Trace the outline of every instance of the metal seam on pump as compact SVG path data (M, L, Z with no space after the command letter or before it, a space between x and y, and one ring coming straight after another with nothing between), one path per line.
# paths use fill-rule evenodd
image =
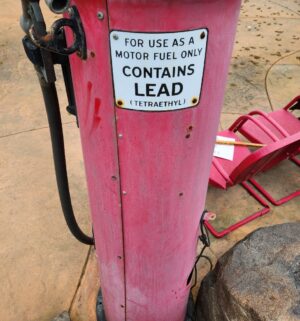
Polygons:
M121 215L122 230L123 252L123 265L124 287L124 313L125 317L124 321L128 320L127 319L127 302L126 295L127 297L126 284L127 286L126 279L126 266L125 262L126 258L125 253L125 236L123 210L123 198L122 193L121 172L120 158L119 147L119 135L118 131L117 110L115 104L115 99L113 99L114 116L115 124L115 135L117 147L117 162L118 166L119 184L119 195L121 203L121 209L120 207ZM107 24L108 26L108 36L110 33L110 28L109 9L108 0L105 1L106 5ZM111 73L112 71L112 66L111 55L109 54L110 65L111 67ZM109 51L110 49L110 38L108 41L109 47ZM114 86L113 83L113 78L112 81L112 87Z

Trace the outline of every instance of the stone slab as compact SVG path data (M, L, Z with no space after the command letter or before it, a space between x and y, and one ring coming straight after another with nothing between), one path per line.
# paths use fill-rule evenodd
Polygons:
M254 109L260 109L267 112L272 110L265 87L265 83L267 74L274 64L277 64L294 52L298 52L299 48L299 38L300 30L299 17L291 19L286 17L280 17L266 18L258 17L250 18L242 16L239 22L233 56L229 74L226 94L223 112L228 113L237 113L244 114L249 112ZM290 82L289 86L297 87Z
M9 0L1 0L0 23L0 103L1 107L0 114L0 137L6 136L19 132L46 127L47 125L47 120L41 93L36 75L33 66L26 56L21 41L24 35L19 25L19 17L21 14L21 1L16 1L12 4ZM60 71L57 67L57 85L61 106L63 122L75 122L74 117L69 115L65 110L67 103L62 76ZM51 14L50 10L45 8L44 0L40 4L44 8L45 16L48 21L48 25L54 21L55 15Z
M70 317L68 312L64 312L62 313L58 316L53 319L52 321L71 321Z
M1 259L0 272L1 285L0 290L0 319L7 321L48 321L63 310L68 310L76 289L86 257L88 248L80 243L72 237L64 221L57 193L52 160L48 129L44 129L14 135L0 139L0 185L1 198L0 215L1 219L0 230L0 255ZM74 199L74 205L80 225L88 232L90 225L83 166L81 155L81 149L76 124L70 124L66 129L67 152L70 176L71 193Z

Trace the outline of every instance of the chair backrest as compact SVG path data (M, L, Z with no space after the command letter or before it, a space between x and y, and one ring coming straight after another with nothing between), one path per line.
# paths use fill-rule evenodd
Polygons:
M247 157L234 169L230 175L230 178L235 185L249 179L250 178L259 173L270 167L270 164L275 165L282 160L288 158L291 154L295 153L300 146L300 132L293 135L282 139L279 141L270 143L266 146L259 149L251 154Z

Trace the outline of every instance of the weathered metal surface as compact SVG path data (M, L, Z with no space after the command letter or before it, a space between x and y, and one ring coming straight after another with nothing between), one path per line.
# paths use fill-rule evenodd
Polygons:
M107 321L164 321L184 321L190 288L187 281L194 264L199 221L204 206L210 166L223 98L227 73L241 0L197 1L107 1L107 8L102 1L87 1L79 0L73 2L78 8L87 38L88 60L83 62L77 57L71 57L72 69L78 109L78 115L84 154L97 250L100 262L101 282ZM109 31L114 30L149 33L162 32L178 32L208 28L208 41L201 96L197 106L179 111L149 112L127 110L117 107L114 101L110 56ZM104 18L100 21L96 14L103 11ZM175 62L162 61L162 67Z

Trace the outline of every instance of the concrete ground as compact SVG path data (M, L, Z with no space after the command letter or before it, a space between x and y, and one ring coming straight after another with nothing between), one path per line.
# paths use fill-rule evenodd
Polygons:
M17 21L21 10L18 1L1 0L0 25L0 171L0 259L0 321L48 321L64 310L70 311L73 321L94 320L94 294L99 285L96 281L97 267L93 251L79 243L70 236L62 216L56 189L46 117L38 84L32 67L25 57L20 42L22 34ZM225 101L220 125L221 129L227 128L239 115L258 108L267 112L281 107L300 92L300 4L298 0L244 0L229 77ZM82 227L88 232L89 226L89 213L79 135L74 119L63 111L63 122L65 131L71 190L78 219ZM241 188L237 187L225 192L209 188L206 207L219 214L215 226L222 228L256 210L257 206ZM230 247L256 228L273 224L299 220L300 204L299 197L280 207L272 208L271 213L251 223L221 240L213 240L211 248L207 252L214 262ZM260 177L276 196L300 187L300 175L295 166L286 162L279 167ZM208 270L208 264L200 261L198 281ZM62 82L59 78L58 85L63 109L66 104Z

